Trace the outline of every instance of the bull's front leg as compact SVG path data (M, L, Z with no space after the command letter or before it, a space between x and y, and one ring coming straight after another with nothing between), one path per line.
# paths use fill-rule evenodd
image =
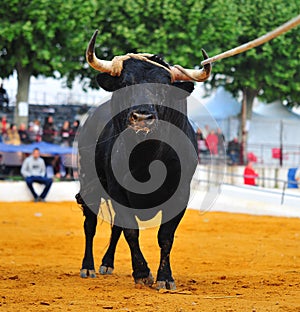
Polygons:
M112 274L114 267L114 257L116 249L117 243L119 239L122 232L122 228L116 225L113 225L111 235L110 243L108 248L103 258L102 259L102 263L99 269L99 273L103 275L108 274Z
M157 278L157 289L169 289L174 290L176 289L176 285L172 275L171 267L170 262L170 254L172 247L174 239L174 235L177 228L185 212L185 208L181 213L174 218L167 222L161 225L158 234L158 243L161 250L160 255L160 264L158 269Z
M136 285L141 285L152 286L154 280L146 261L140 249L139 242L139 230L137 229L123 229L125 238L129 246L131 253L133 273L132 274Z
M93 240L96 232L97 220L97 214L90 209L85 203L79 194L77 194L76 197L77 202L82 206L84 216L85 216L84 226L85 238L85 251L80 272L80 277L85 278L89 277L94 278L96 277L95 269L94 265L93 248Z

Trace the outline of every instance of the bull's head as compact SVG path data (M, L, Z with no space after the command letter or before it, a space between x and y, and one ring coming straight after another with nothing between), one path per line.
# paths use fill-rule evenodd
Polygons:
M155 83L172 85L184 90L189 94L194 90L194 81L202 82L208 79L211 71L211 64L207 64L201 69L186 69L178 65L171 66L156 55L148 54L129 54L122 56L115 56L112 61L100 60L95 54L95 43L98 31L96 30L90 41L86 51L86 58L89 65L96 70L102 72L97 77L98 85L107 91L114 91L127 86L144 83ZM132 109L129 113L127 118L128 125L136 131L143 131L147 132L157 119L157 113L154 105L141 105L144 103L152 103L150 98L146 92L142 94L135 94L133 98ZM208 58L207 53L202 49L204 59ZM150 89L149 94L153 93Z

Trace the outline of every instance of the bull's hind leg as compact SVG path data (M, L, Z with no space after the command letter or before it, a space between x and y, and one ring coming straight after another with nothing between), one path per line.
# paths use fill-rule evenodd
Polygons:
M89 277L94 278L96 277L93 254L93 240L96 232L97 220L97 211L92 211L85 203L79 193L76 196L77 203L81 205L83 210L83 213L85 217L84 225L85 239L85 251L80 272L80 277L85 278Z
M154 280L146 261L140 249L139 242L139 230L137 229L123 229L125 238L129 246L131 253L133 273L132 274L134 278L136 285L142 285L151 286L154 282Z
M104 275L107 274L112 274L114 267L114 257L116 249L117 243L119 239L122 232L122 228L118 226L114 225L113 224L111 235L110 243L108 248L103 258L102 259L102 263L99 269L99 273Z
M165 288L168 289L175 290L176 288L175 282L173 278L170 263L170 254L172 247L174 239L174 235L177 228L185 212L185 208L181 213L171 220L161 225L158 234L158 240L159 246L161 250L160 263L158 270L157 277L157 289L161 289Z

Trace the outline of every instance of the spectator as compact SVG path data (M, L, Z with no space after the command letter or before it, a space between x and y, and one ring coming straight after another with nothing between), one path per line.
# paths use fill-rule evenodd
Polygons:
M71 147L73 143L77 132L80 124L80 121L78 120L74 120L73 124L71 128L70 137L70 145Z
M204 128L204 135L207 136L211 131L209 125L205 125Z
M218 140L217 146L218 150L218 154L221 156L224 156L225 150L225 138L223 133L221 129L219 127L217 130L216 136L217 134Z
M21 123L19 127L18 134L19 132L20 139L22 144L30 144L31 142L28 131L27 130L25 124Z
M213 129L212 129L206 138L206 143L211 154L213 155L217 155L218 153L218 137Z
M52 161L53 173L55 177L55 178L60 179L62 176L63 166L60 155L55 155Z
M4 136L4 140L6 144L16 145L20 145L21 143L20 136L18 132L17 126L15 124L11 124L9 129L7 131L6 135Z
M40 121L36 119L33 123L32 121L29 126L28 132L29 136L31 142L40 142L41 140L42 134L42 130L40 125Z
M3 85L3 81L1 77L0 79L0 110L4 111L5 112L9 112L9 100L8 95L6 89L4 89Z
M60 131L60 141L62 146L66 146L66 147L70 146L70 138L71 130L69 121L65 120L67 121L64 121L63 125Z
M22 165L21 169L21 173L25 179L26 183L32 194L35 202L41 201L44 202L52 184L52 179L45 177L46 172L46 168L44 160L40 156L40 152L38 148L35 148L30 156L25 159ZM37 183L45 185L43 192L38 196L33 187L33 182L37 182Z
M7 131L7 119L5 115L3 115L1 121L1 132L2 136L6 135Z
M45 121L43 128L42 141L49 143L54 143L55 136L56 134L56 130L54 125L54 121L52 116L48 116Z
M244 170L244 183L245 185L249 185L256 186L255 178L258 177L258 174L254 171L253 166L253 162L249 161L247 165Z
M237 137L234 137L233 140L228 143L227 149L227 153L229 157L229 164L232 165L238 165L240 162L240 144Z
M208 151L205 140L202 130L199 128L198 128L196 133L196 137L198 149L198 159L200 163L201 154L206 154Z

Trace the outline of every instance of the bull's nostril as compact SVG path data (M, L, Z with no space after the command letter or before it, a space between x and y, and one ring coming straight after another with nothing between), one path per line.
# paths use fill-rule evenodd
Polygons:
M149 114L145 116L146 118L144 119L149 120L154 119L154 115L153 114Z
M131 113L131 115L130 119L135 122L146 121L155 119L155 115L153 114L136 112L132 112L134 113Z
M132 116L133 121L134 120L138 120L139 117L137 113L133 113Z

